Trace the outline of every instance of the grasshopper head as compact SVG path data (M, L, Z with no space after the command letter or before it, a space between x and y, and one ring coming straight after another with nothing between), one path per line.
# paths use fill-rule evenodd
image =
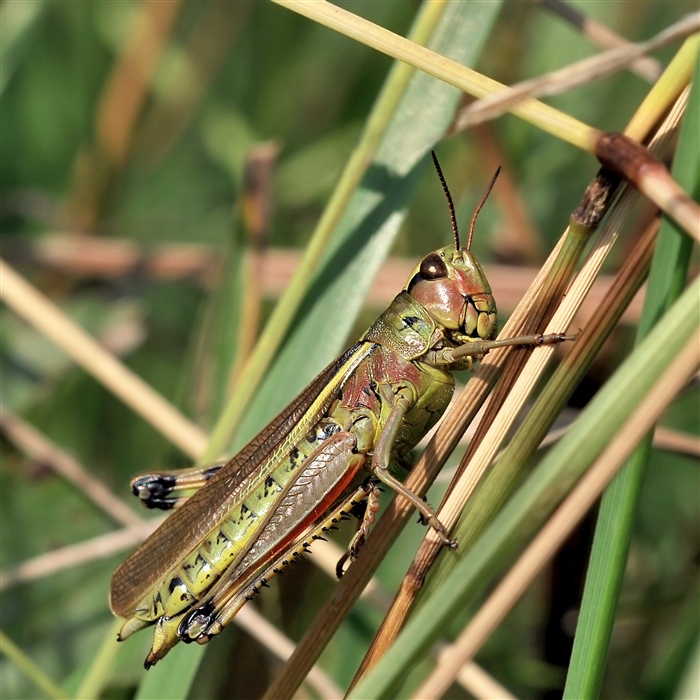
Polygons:
M461 247L453 201L435 153L431 151L434 164L448 203L455 245L439 249L425 257L414 271L405 290L418 303L424 308L443 330L446 338L457 346L473 340L493 340L497 333L497 314L495 302L483 271L470 250L477 215L484 204L500 172L499 166L484 196L476 209L471 222L466 248Z
M476 339L489 340L495 338L497 331L497 315L495 302L490 287L478 262L470 251L457 249L453 246L447 246L427 255L414 270L405 289L415 301L419 303L444 330L447 338L457 345Z

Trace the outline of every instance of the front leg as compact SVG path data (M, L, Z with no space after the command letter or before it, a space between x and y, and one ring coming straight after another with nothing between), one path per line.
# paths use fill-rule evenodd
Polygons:
M444 544L453 548L458 544L449 538L447 530L437 517L435 511L421 498L405 486L389 472L389 468L395 443L405 415L414 403L414 393L407 387L401 387L395 394L391 392L391 397L387 397L391 402L391 410L375 446L370 469L378 479L408 500L421 514L429 526L433 528Z
M468 338L464 344L454 348L448 347L427 352L423 360L429 364L442 367L464 369L468 367L473 372L473 358L480 359L491 350L503 347L518 347L525 346L538 347L544 345L550 345L575 340L577 336L561 333L538 334L493 340L477 340Z

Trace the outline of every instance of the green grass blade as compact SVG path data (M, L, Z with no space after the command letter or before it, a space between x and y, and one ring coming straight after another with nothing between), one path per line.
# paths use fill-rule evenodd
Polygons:
M624 468L607 489L602 499L579 619L564 694L564 698L596 698L600 693L616 609L625 569L640 492L651 447L651 434L637 449ZM650 275L643 313L638 331L638 342L648 335L673 300L679 296L685 283L693 241L669 219L665 219L661 228ZM676 180L696 199L700 194L700 87L698 83L700 68L698 64L672 171Z
M167 663L162 663L149 670L140 686L135 700L174 700L187 697L188 693L205 652L205 648L200 646L180 644L169 652Z
M115 640L122 625L121 620L116 620L111 623L109 631L105 636L90 664L74 695L78 700L82 698L99 698L103 688L108 679L120 647L116 644Z
M5 633L0 630L0 654L6 655L12 662L25 676L31 680L35 687L44 693L47 697L61 700L69 697L66 693L49 678L36 663L23 652Z

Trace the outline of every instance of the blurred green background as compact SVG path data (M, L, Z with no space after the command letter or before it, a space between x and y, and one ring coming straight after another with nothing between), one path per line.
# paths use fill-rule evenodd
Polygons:
M160 24L138 34L146 2L75 3L7 0L0 8L0 221L3 256L78 323L113 349L133 370L206 429L213 427L220 405L223 386L209 387L217 350L241 340L234 331L241 312L240 259L248 244L242 219L243 168L251 147L273 140L279 150L273 185L273 210L267 246L274 249L303 249L347 159L392 64L388 58L277 6L260 2L152 3ZM606 697L670 697L697 636L698 498L700 487L697 464L689 458L655 452L642 504L604 690ZM464 228L496 163L502 162L515 191L496 191L480 217L475 249L483 261L535 267L544 260L597 167L592 158L510 116L447 140L437 148ZM117 494L127 500L129 479L141 471L188 466L190 460L4 306L0 311L2 403L74 455ZM112 622L106 598L111 574L123 553L2 590L1 628L61 686L74 690ZM560 692L590 535L589 525L521 603L479 658L516 695L553 698ZM1 566L4 571L26 560L115 530L115 523L72 486L4 440L0 476ZM536 3L504 2L477 68L505 84L546 72L591 54L594 49L575 29ZM227 275L205 265L200 271L163 280L141 263L109 275L109 256L81 270L46 256L47 240L61 250L80 250L79 234L100 241L131 241L143 255L177 243L202 245L214 261L226 261ZM190 697L251 697L267 684L268 660L255 643L233 628L211 647ZM622 130L650 86L629 71L550 100L557 107L603 130ZM258 601L266 615L296 640L333 583L306 561ZM447 209L434 173L427 168L392 252L414 260L449 241ZM573 3L631 40L645 39L696 6L691 2ZM380 617L362 604L349 620L323 661L341 685L348 683ZM150 636L145 632L122 646L104 697L132 698ZM400 34L407 34L419 5L413 2L346 2L344 7ZM413 525L385 563L379 576L389 589L399 583L423 529ZM628 326L619 333L577 397L581 405L609 373L634 336ZM0 696L7 698L36 698L37 691L6 657L0 658ZM667 420L677 429L698 431L698 387L680 398ZM355 323L358 334L378 312L377 303ZM623 240L610 265L623 258L629 242ZM655 56L664 65L673 54L673 46ZM520 216L529 230L512 233ZM275 300L264 298L263 321Z

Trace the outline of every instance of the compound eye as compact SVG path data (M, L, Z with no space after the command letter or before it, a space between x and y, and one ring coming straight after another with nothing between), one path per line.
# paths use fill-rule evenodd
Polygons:
M420 275L427 280L433 280L446 277L448 276L447 266L440 256L436 253L432 253L422 260L420 267Z

